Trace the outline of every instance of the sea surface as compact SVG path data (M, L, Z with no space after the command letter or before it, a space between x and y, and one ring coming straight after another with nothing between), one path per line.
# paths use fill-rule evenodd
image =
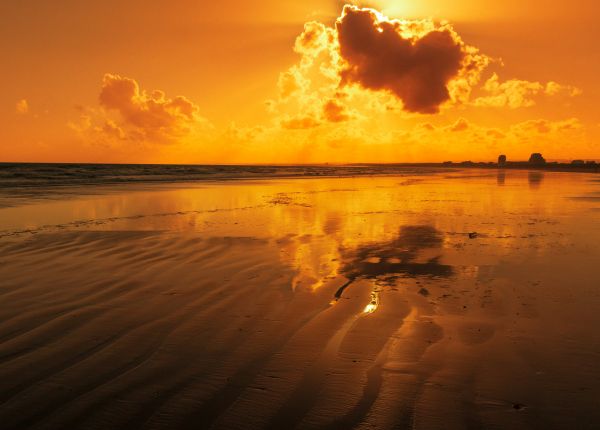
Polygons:
M399 174L410 172L415 173L427 172L426 168L414 165L374 164L338 165L227 165L119 164L76 164L12 163L0 163L0 188L34 186L94 185L118 183L193 181L197 180L290 177L341 176Z
M44 199L73 194L78 195L82 193L96 192L100 189L89 186L96 186L122 184L159 184L183 182L218 181L241 179L295 178L302 177L349 177L356 176L421 174L441 170L434 167L386 164L388 165L359 164L355 165L180 165L121 164L24 163L0 163L0 207L15 204L14 199L20 204L34 198Z
M0 196L0 429L397 429L600 429L600 176L586 173L392 166L155 166L1 165Z

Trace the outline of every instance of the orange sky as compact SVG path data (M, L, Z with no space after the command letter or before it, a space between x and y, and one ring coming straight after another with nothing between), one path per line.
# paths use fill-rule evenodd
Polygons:
M524 159L532 152L542 152L549 159L600 158L600 94L599 5L593 0L548 1L486 0L373 0L342 11L343 1L261 1L222 0L213 4L195 1L54 1L25 0L0 4L0 50L3 54L0 144L0 161L209 163L382 162L489 160L504 152L512 159Z

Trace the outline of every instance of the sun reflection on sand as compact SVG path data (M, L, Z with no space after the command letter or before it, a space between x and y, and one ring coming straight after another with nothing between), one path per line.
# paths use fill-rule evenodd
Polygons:
M363 311L365 313L371 314L375 312L377 309L379 305L379 293L377 292L372 292L371 295L370 301L365 307Z

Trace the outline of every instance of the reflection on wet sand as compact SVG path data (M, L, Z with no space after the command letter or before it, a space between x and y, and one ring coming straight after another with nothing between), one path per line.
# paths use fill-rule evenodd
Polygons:
M431 226L424 225L406 226L401 227L399 235L391 241L360 246L356 249L348 250L342 253L345 263L341 270L342 274L351 280L361 276L371 278L378 278L382 277L395 278L399 275L414 276L430 276L447 277L452 274L452 267L439 263L439 255L428 259L423 262L416 261L421 250L441 248L443 241L442 233Z
M135 429L330 429L597 428L600 421L600 355L598 274L600 218L590 216L598 201L573 196L595 196L598 184L582 175L505 171L505 187L494 171L456 173L450 180L435 174L395 177L263 181L217 184L131 192L114 190L111 194L0 209L0 323L0 416L1 429Z
M506 178L506 174L504 170L500 169L497 173L497 185L501 186L505 185Z
M539 171L532 171L528 172L528 179L529 187L532 189L536 189L540 187L544 179L544 173Z
M355 249L341 250L343 264L339 272L349 280L337 290L335 295L336 299L341 298L344 291L358 278L376 279L378 284L394 284L395 280L402 276L407 277L425 276L442 277L452 276L452 267L439 263L440 255L433 256L423 261L417 261L419 251L423 250L440 248L443 242L442 234L431 226L425 225L421 226L402 226L399 235L393 240L379 243L363 245Z

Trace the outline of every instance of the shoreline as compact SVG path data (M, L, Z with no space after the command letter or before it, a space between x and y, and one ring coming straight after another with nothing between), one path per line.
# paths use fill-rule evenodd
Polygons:
M114 175L90 177L89 172L65 172L59 169L67 165L69 169L84 169L91 165L39 164L11 164L13 168L21 169L14 175L18 178L6 180L6 171L2 172L1 166L7 163L0 163L0 208L7 208L47 201L82 196L104 195L125 190L130 191L154 189L161 186L168 190L173 186L210 186L228 183L265 182L276 180L372 178L423 176L475 170L497 171L499 175L506 171L528 171L600 174L600 165L592 167L572 167L568 165L534 165L512 164L500 167L496 164L428 163L380 164L362 164L335 166L313 165L283 166L238 166L126 165L125 168L144 169L168 169L167 173L158 171L153 174L136 174L123 170ZM193 173L173 174L173 169L205 169L204 173ZM30 176L44 174L36 179L17 179L29 177L26 168L36 166ZM114 165L94 165L94 169L107 169ZM57 169L57 172L46 172L47 168Z
M0 189L23 188L39 188L52 186L95 185L112 184L201 182L239 180L313 178L336 178L369 176L382 177L409 173L436 173L441 170L456 169L536 170L545 171L585 173L600 173L600 163L591 165L575 165L563 163L530 164L526 162L508 162L504 165L490 162L466 162L422 163L360 163L333 165L325 164L283 165L225 165L133 164L45 163L8 163L0 162ZM104 169L109 170L114 167L128 168L137 170L104 175L98 174L94 177L90 172L77 178L76 172L63 173L59 172L48 172L43 168L58 169L90 168L99 171ZM38 172L19 172L18 169L28 167L43 169ZM436 169L433 171L411 172L404 169ZM6 179L12 168L17 171L13 173L14 179ZM147 172L147 168L158 169L154 172ZM44 176L34 177L41 172ZM26 178L24 182L19 182L21 178Z

